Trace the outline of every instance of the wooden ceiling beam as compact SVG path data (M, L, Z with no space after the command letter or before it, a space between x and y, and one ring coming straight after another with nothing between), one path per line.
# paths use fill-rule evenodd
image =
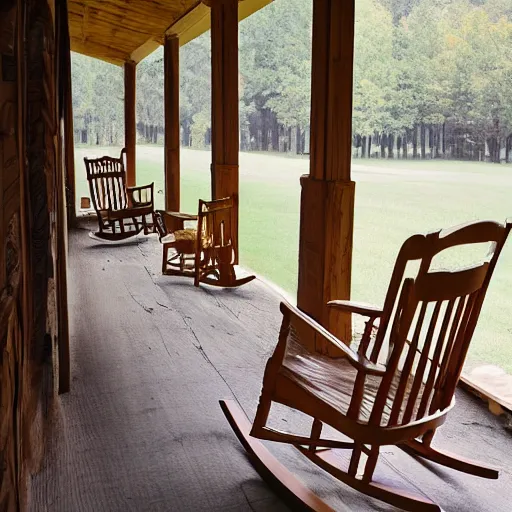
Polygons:
M190 10L177 20L165 31L165 35L178 37L180 41L180 47L202 34L211 29L210 10L211 2L216 0L203 0L200 3ZM241 21L272 2L274 0L240 0L238 7L238 20Z
M183 4L188 2L180 2L178 7L173 7L173 3L168 1L161 2L151 1L153 2L136 1L128 2L124 1L116 2L100 0L87 0L87 4L91 11L95 11L107 15L113 15L123 20L139 20L139 22L144 24L152 20L161 26L164 19L170 19L177 18L183 10ZM77 4L81 2L70 1L70 7Z
M140 62L163 44L166 36L178 37L180 47L209 30L211 26L209 0L198 1L188 0L180 0L173 3L168 0L152 1L150 10L148 3L142 1L136 2L122 2L92 0L82 1L70 0L69 5L69 17L72 36L71 50L121 66L126 61ZM273 1L274 0L239 0L238 16L239 22ZM176 20L165 29L162 25L162 20ZM194 6L180 16L183 9L190 5Z
M169 36L178 37L180 42L180 46L182 46L210 29L210 8L201 2L177 20L165 31L165 35Z
M72 37L70 39L72 51L103 60L110 63L121 66L130 58L130 55L111 47L97 43L92 42L88 40L84 43L80 38Z
M161 44L161 43L153 38L150 38L143 44L131 53L130 58L133 62L138 63L156 50Z
M153 35L154 31L148 31L145 26L142 30L141 27L136 25L116 24L104 18L99 18L95 16L91 16L89 11L87 26L88 35L97 34L112 37L113 34L120 34L128 37L133 34L146 39ZM77 36L78 29L79 27L81 32L83 24L83 15L75 13L69 13L69 21L74 30L73 36Z

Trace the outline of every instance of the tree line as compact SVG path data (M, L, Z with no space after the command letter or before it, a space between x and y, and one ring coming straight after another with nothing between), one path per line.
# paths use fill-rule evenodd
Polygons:
M353 114L353 153L355 157L404 158L446 158L509 161L512 151L512 0L356 0ZM239 39L240 79L240 147L244 150L308 153L311 68L312 0L277 0L241 23ZM73 54L73 99L76 141L89 144L121 144L123 139L123 69ZM183 145L202 149L210 144L211 108L210 36L208 32L180 49L180 114ZM137 125L139 141L161 143L163 139L163 48L137 65Z

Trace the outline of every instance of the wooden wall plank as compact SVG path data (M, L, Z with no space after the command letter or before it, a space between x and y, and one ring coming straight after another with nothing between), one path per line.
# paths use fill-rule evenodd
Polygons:
M179 37L166 36L164 48L164 73L165 127L165 208L169 211L180 211L180 125L179 102Z
M127 181L127 186L136 186L136 64L130 60L124 63L124 104L125 126L126 169Z

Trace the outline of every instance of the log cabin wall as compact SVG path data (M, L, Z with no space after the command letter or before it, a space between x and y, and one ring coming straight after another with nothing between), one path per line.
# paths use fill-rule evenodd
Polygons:
M0 191L2 199L0 206L0 375L2 392L0 398L0 464L3 470L0 481L0 511L27 510L29 501L28 476L39 469L44 454L45 434L53 393L58 333L58 290L62 289L62 278L66 270L57 264L63 241L58 229L59 209L65 208L64 187L58 188L59 178L56 169L62 169L62 146L59 131L59 120L56 55L56 9L63 5L53 0L8 0L0 3Z
M16 374L19 344L20 326L17 316L17 303L20 298L20 274L21 270L20 243L20 173L15 126L17 113L16 30L17 12L15 2L0 3L0 198L0 326L1 360L0 373L1 392L0 399L0 452L2 472L0 479L0 510L15 510L17 505L17 487L16 398Z

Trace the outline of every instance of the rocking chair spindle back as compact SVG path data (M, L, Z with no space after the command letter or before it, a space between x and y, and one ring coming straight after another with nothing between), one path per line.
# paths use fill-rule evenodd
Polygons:
M114 211L126 209L128 206L128 201L126 191L125 172L123 159L127 151L123 149L120 158L115 158L106 156L96 159L85 159L87 178L90 184L91 199L95 210L109 210Z
M432 446L434 435L455 405L455 392L488 287L502 249L512 228L512 221L502 224L491 222L476 222L424 235L415 235L406 240L398 255L383 308L350 301L331 301L329 305L340 310L365 316L369 319L356 353L297 308L282 303L283 321L277 345L266 366L260 399L250 435L255 438L291 444L312 461L338 479L367 494L407 510L440 511L439 505L425 497L380 481L374 476L382 445L395 445L412 454L476 476L494 479L499 477L496 469L438 450ZM267 425L272 403L279 403L311 416L313 420L310 437L275 430ZM474 248L475 244L489 244L488 255L466 268L457 263L456 268L447 271L434 268L438 255L454 247ZM349 442L321 437L323 424L329 425L349 438ZM233 422L234 405L222 404L239 437L245 438L250 434ZM336 358L321 354L315 349L332 343L345 357ZM416 262L419 268L413 277L405 276L409 262ZM349 450L349 458L340 458L336 452Z
M114 241L125 239L138 234L142 229L146 235L153 226L153 199L154 187L153 183L147 186L131 187L126 187L126 175L124 161L126 150L122 149L119 159L107 156L95 159L84 158L91 199L92 203L97 215L100 230L94 235L101 239Z

